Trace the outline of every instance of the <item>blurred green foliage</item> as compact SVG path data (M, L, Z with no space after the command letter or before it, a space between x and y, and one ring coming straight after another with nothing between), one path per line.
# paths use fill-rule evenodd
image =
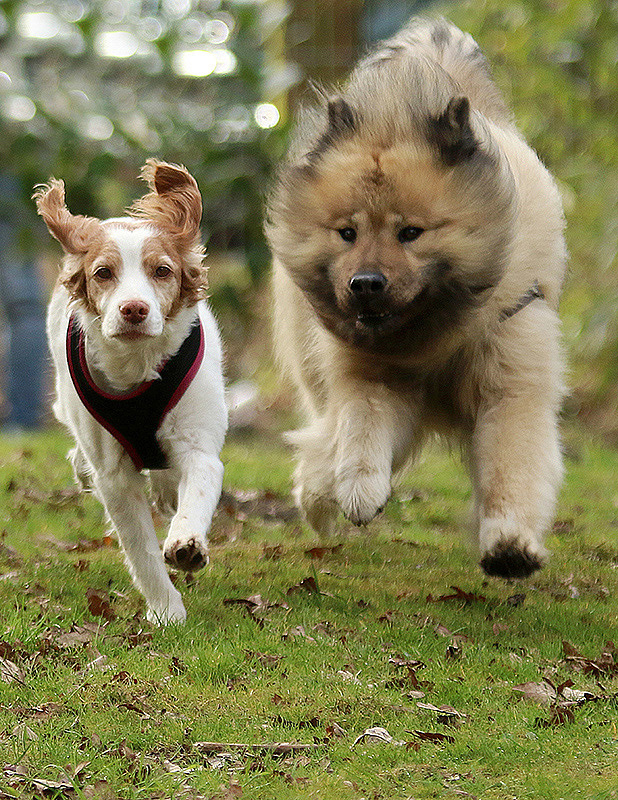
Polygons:
M224 316L247 318L246 288L254 285L267 269L269 256L262 234L262 200L271 165L282 153L285 133L272 99L284 90L290 74L275 47L287 10L278 3L243 0L59 0L43 3L26 0L0 1L0 157L3 169L19 178L21 197L6 198L4 211L20 224L25 247L48 248L51 240L36 218L30 196L34 185L54 175L65 180L69 209L101 217L116 216L145 188L137 178L143 161L150 155L185 164L198 180L204 201L203 232L214 262L217 254L228 253L228 260L213 271L213 302Z
M272 169L285 150L286 124L265 129L256 124L255 112L260 103L281 97L297 77L280 52L287 7L278 0L140 0L53 0L43 3L26 0L0 0L0 156L4 169L18 174L23 192L17 215L27 240L37 228L29 201L32 186L53 174L66 180L69 206L81 213L115 215L142 190L136 174L149 154L186 164L197 178L204 197L204 230L212 260L213 305L217 308L226 338L242 342L252 333L253 303L268 268L268 254L262 233L262 206ZM609 0L467 0L431 6L474 35L489 59L497 81L512 104L519 127L558 180L566 208L570 269L562 306L571 395L566 408L604 430L618 435L618 282L616 278L618 236L618 1ZM233 54L234 66L201 78L181 76L174 68L174 55L182 48L224 49ZM104 57L97 43L102 31L128 31L140 39L140 49L129 58ZM61 21L57 36L40 39L24 36L23 14L50 11ZM212 35L212 21L226 22L230 35L220 44ZM15 119L29 114L14 98L31 98L37 113L30 119ZM230 368L234 373L239 347L233 346Z
M567 408L609 433L618 434L618 12L616 0L469 0L442 6L445 15L476 38L491 63L496 80L511 101L519 127L556 178L562 192L566 214L570 268L561 308L569 366L568 382L572 392Z

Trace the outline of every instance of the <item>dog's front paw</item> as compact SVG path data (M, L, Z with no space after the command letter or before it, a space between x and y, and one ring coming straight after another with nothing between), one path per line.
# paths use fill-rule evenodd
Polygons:
M370 522L376 515L382 511L391 494L391 488L390 477L377 470L361 470L339 479L336 492L337 501L346 518L356 525L364 525Z
M201 542L193 537L189 539L175 539L170 541L166 541L164 545L164 556L166 563L175 568L188 572L193 572L202 568L208 564L209 558L206 546Z
M513 578L526 578L544 565L547 559L547 552L540 541L538 536L531 530L508 519L484 519L481 523L480 530L481 552L481 566L487 575L508 579Z

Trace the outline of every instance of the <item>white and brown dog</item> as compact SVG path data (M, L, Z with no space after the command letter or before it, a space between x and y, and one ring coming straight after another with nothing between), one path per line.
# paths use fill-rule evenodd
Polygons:
M92 488L104 506L121 543L133 580L148 602L148 620L163 624L187 618L183 602L168 576L155 531L148 498L148 471L157 509L173 517L163 548L165 562L191 572L207 564L207 533L221 491L223 467L219 457L227 426L219 333L214 319L203 298L206 277L199 229L202 207L197 183L185 168L149 159L141 173L151 190L136 202L125 217L103 220L71 214L64 203L64 182L54 179L34 192L38 211L65 252L61 272L48 309L48 335L56 372L55 416L72 432L77 444L70 454L78 482Z

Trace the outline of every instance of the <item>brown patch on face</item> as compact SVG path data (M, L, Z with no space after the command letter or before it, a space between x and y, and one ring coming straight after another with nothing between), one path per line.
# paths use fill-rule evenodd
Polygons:
M108 237L102 224L99 233L91 242L88 251L83 255L79 257L79 265L69 276L65 277L70 259L66 258L60 276L60 281L69 291L73 299L89 311L97 315L102 313L104 299L117 284L118 279L121 269L121 258L119 249L115 242ZM71 282L75 276L79 276L80 284L78 289Z
M179 277L180 285L179 292L170 312L172 316L183 305L189 306L206 296L207 282L207 269L204 264L204 249L200 240L200 224L202 212L201 197L197 183L185 167L149 158L142 171L142 176L152 190L135 202L129 212L136 220L149 222L159 231L166 250L171 253L180 270Z
M145 273L152 284L160 304L162 314L165 319L174 315L184 305L182 293L183 270L180 255L172 240L163 235L156 234L145 239L142 252L142 260Z

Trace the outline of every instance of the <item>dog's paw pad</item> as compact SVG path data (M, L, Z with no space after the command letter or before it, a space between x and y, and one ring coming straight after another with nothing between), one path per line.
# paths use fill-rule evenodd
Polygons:
M190 540L187 542L177 542L165 549L164 557L166 562L174 568L183 570L187 572L194 572L204 567L208 562L208 555L203 546L194 540Z
M516 539L500 540L489 552L482 557L480 564L487 575L504 578L526 578L544 565L544 559L540 555L530 551L527 546L523 546Z

